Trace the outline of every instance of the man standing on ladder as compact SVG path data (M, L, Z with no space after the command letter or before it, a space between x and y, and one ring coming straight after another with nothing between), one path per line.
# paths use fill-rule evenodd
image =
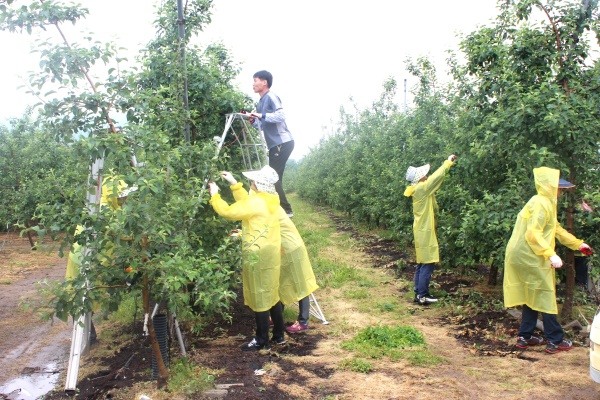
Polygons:
M294 141L292 136L286 125L285 116L280 98L270 90L272 84L273 78L271 73L265 70L257 71L253 76L253 90L260 95L260 99L256 107L256 111L250 114L250 122L259 129L263 131L264 136L268 149L269 166L277 172L279 179L275 186L275 188L280 199L280 204L289 217L293 216L292 208L287 199L283 189L283 177L286 164L294 148Z

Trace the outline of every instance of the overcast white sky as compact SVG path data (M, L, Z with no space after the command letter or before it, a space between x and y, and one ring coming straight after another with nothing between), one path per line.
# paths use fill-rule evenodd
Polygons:
M355 1L341 0L306 0L300 1L278 0L214 0L212 22L198 38L198 43L221 42L230 50L235 61L241 64L242 71L236 82L240 89L258 100L251 87L253 72L265 68L275 75L272 90L281 98L296 145L292 158L299 159L324 136L324 126L332 126L338 117L340 105L348 106L350 96L361 108L370 105L382 91L382 84L389 77L394 77L399 83L399 104L403 103L403 80L408 79L409 90L416 83L404 69L404 61L409 57L429 56L443 75L447 50L457 48L459 34L469 33L479 26L487 25L497 13L496 0L434 0L430 1L384 0ZM134 54L153 36L152 24L155 1L79 0L90 9L90 16L78 25L81 30L94 32L98 40L114 40ZM17 88L30 71L37 69L37 57L28 54L34 42L30 36L0 32L0 46L5 57L0 66L0 120L20 116L26 105L37 102ZM77 40L75 33L69 33L71 42Z

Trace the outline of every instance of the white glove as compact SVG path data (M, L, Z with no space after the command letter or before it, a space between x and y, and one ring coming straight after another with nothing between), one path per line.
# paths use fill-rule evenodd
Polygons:
M557 255L555 254L551 256L550 256L549 260L553 268L561 268L563 264L563 262L561 258Z
M457 157L457 156L453 154L449 156L448 159L448 160L452 162L456 161Z
M219 188L217 184L213 182L209 182L208 184L209 190L210 195L212 196L216 195L219 191Z
M237 183L237 181L230 172L226 171L222 171L220 174L221 177L225 180L231 185L233 185Z
M586 256L589 256L593 254L593 250L588 244L584 243L582 243L579 248L579 251Z

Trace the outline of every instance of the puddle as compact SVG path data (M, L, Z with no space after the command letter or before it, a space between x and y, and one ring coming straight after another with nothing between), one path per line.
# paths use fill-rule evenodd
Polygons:
M12 400L35 400L43 396L52 390L56 385L59 378L59 371L57 363L51 363L42 368L25 368L21 376L6 383L0 387L0 398Z

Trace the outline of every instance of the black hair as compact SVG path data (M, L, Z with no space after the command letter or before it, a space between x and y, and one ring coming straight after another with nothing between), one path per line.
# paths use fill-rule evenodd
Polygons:
M267 82L267 86L270 88L272 84L273 78L272 74L269 72L265 70L263 70L256 72L253 76L253 78L258 78L262 80L266 80Z

